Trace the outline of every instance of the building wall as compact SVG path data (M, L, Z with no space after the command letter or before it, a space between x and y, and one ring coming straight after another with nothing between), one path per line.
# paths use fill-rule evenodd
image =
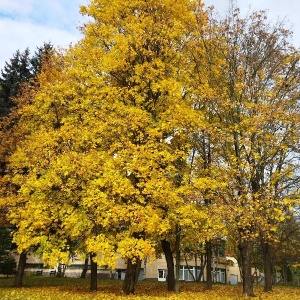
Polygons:
M223 263L219 261L213 261L212 269L213 281L218 282L222 282L232 284L236 284L241 282L240 271L236 259L232 257L223 258ZM139 279L146 279L164 281L166 280L167 272L167 264L163 255L161 258L144 260L141 266L142 270ZM188 260L187 262L183 261L181 263L180 280L192 280L198 277L200 270L201 261L197 261L197 267L194 260ZM107 278L124 279L126 267L125 261L121 258L118 258L116 265L116 269L112 270L99 267L98 272L99 278ZM43 275L50 275L51 271L56 270L57 272L57 268L47 268L43 267L43 262L40 257L34 254L29 254L27 260L26 269L26 273L36 273L37 270L43 270ZM71 262L71 266L66 266L65 273L65 277L80 277L82 269L84 265L84 261L79 258L74 258ZM203 277L206 281L206 274L204 269Z
M152 259L144 261L143 263L145 271L145 278L148 279L153 279L157 280L158 278L158 270L166 270L167 268L166 262L164 257L162 258Z

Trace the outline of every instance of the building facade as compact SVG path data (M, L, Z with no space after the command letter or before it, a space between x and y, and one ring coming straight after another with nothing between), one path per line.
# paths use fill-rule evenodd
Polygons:
M63 275L66 277L80 277L82 270L84 267L84 261L76 257L70 261L70 265L58 265L54 268L48 268L43 266L43 261L37 256L33 254L29 254L27 260L25 272L28 273L47 276L54 276L58 270L63 271ZM218 258L214 257L212 267L212 279L214 283L237 284L241 282L240 272L237 261L234 257L224 257ZM160 258L142 261L139 280L149 280L166 281L168 273L165 259L163 256ZM201 262L196 260L185 260L181 262L180 269L180 275L179 279L183 281L206 281L206 270L201 268ZM98 278L110 278L118 280L122 280L125 278L126 268L126 264L122 258L118 259L116 269L112 270L106 267L98 267ZM89 269L87 275L89 277Z

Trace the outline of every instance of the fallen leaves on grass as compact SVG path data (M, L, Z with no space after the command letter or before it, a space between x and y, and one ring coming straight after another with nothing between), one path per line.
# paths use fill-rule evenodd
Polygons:
M135 295L127 296L122 294L121 289L122 281L113 280L99 281L98 288L100 289L96 292L89 292L89 281L80 279L44 278L27 278L25 281L25 287L17 289L7 286L12 282L0 280L0 299L3 300L73 300L125 300L129 299L138 300L189 300L193 299L202 300L234 300L245 299L242 295L242 290L241 286L225 285L215 285L211 291L205 290L205 285L197 283L181 283L181 293L177 295L167 291L165 283L145 281L139 282ZM269 293L264 293L262 287L255 287L256 299L263 300L293 300L300 299L300 288L278 287L275 286L273 292Z

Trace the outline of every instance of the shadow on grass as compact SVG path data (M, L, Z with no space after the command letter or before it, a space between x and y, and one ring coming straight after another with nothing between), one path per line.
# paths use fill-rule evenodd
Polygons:
M28 288L54 288L58 291L89 292L90 279L73 278L62 278L56 277L38 276L30 275L24 277L23 282L23 287L27 289ZM165 282L151 281L139 281L137 285L136 294L143 295L161 296L164 295L166 296L170 294L167 290L167 286ZM105 280L98 280L98 292L104 292L108 294L122 295L122 287L123 281L111 279ZM205 289L205 285L201 283L197 283L187 282L189 283L181 282L181 291L188 291L192 290L195 292L201 292ZM14 289L13 287L14 277L8 278L0 278L0 288L8 288Z
M89 279L67 278L52 277L42 276L34 276L28 275L30 276L25 276L23 279L23 287L47 287L54 286L52 287L75 285L73 284L79 285L84 287L88 287L89 285ZM7 287L13 287L14 277L4 278L5 277L1 278L0 279L0 288Z
M29 275L24 277L23 282L23 288L41 288L54 287L58 290L64 291L68 291L89 292L90 283L90 279L72 278L61 278L57 277L39 276ZM137 293L142 294L153 294L153 290L160 294L167 289L165 283L158 282L154 281L140 281L137 286ZM122 294L122 285L123 281L111 279L105 280L98 280L98 291L104 291L110 294ZM10 289L14 289L13 285L14 277L4 278L0 278L0 288Z

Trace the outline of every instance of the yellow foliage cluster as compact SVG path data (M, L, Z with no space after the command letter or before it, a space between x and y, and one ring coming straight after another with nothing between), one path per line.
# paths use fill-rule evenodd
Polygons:
M191 141L190 132L199 130L203 125L202 113L193 108L193 96L187 90L187 37L198 28L199 23L194 12L200 4L196 1L129 1L92 1L81 11L94 19L83 28L84 38L64 53L57 53L45 63L37 79L38 85L31 100L23 104L18 111L19 120L15 131L27 130L10 159L10 180L18 188L16 194L9 198L11 204L10 221L18 227L13 237L20 252L36 244L47 264L54 265L59 261L64 262L71 251L98 253L97 263L113 266L117 255L133 260L146 258L153 254L160 238L171 235L177 224L196 233L199 243L215 234L207 208L187 199L195 198L193 187L204 191L204 175L202 186L196 176L191 174L188 159L190 155ZM218 188L218 183L207 180L213 190ZM207 19L205 13L199 10L202 23ZM205 232L205 237L201 239L201 232Z

